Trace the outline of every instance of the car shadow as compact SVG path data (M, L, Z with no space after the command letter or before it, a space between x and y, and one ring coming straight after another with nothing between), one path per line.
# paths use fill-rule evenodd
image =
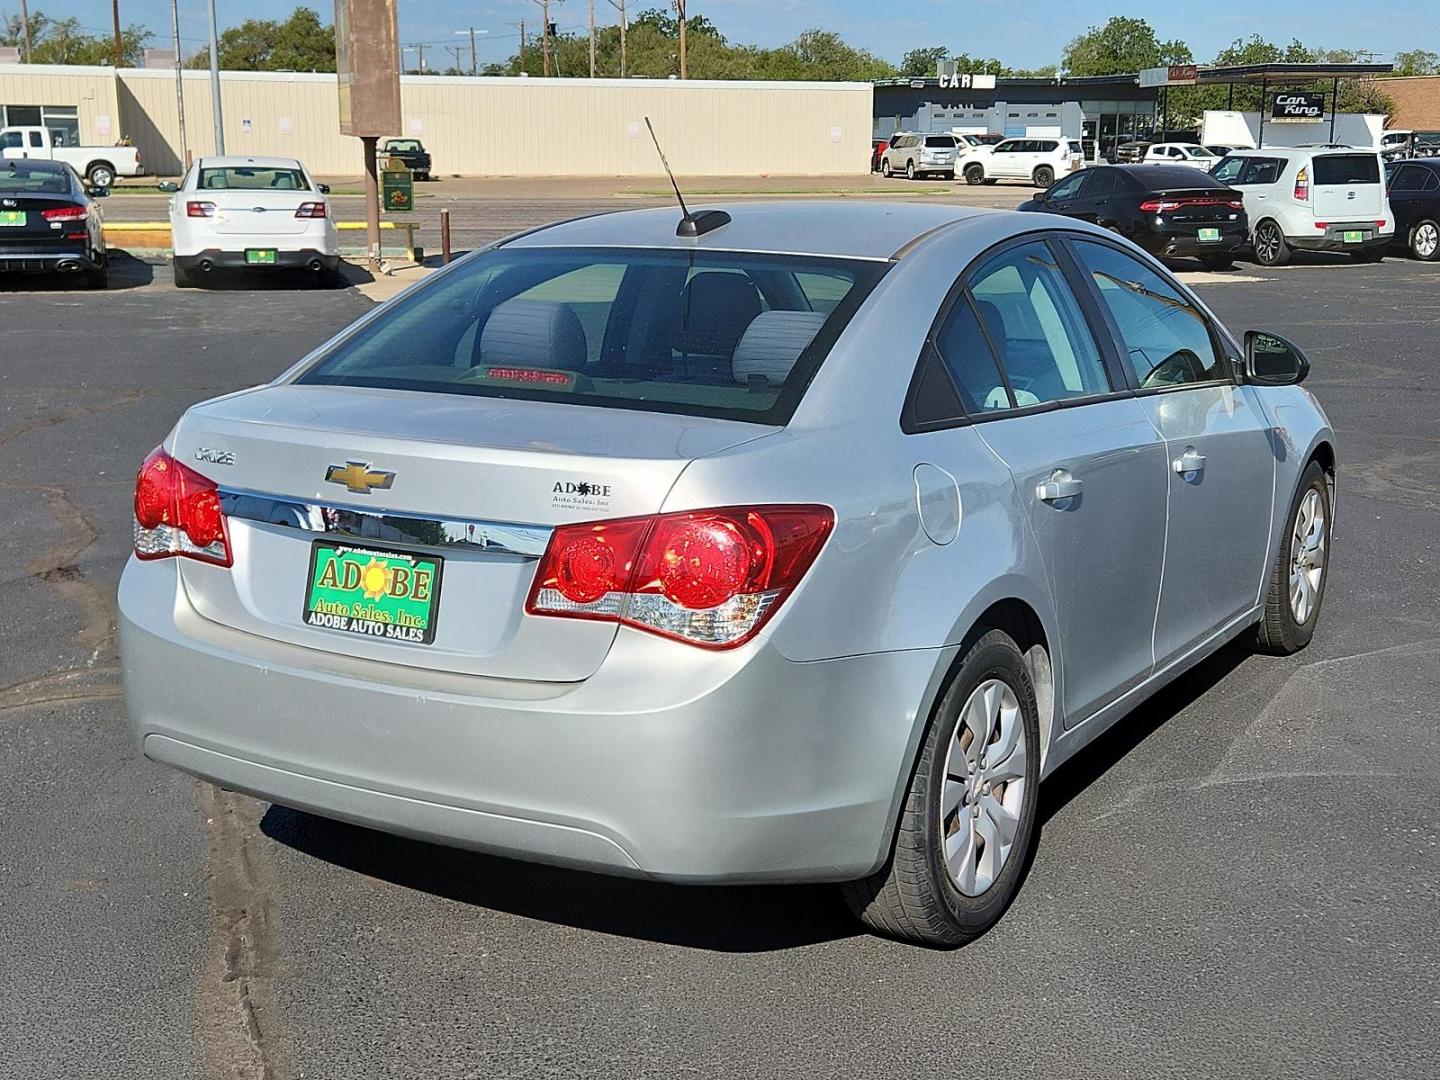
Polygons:
M1039 799L1039 822L1042 827L1074 799L1166 723L1231 675L1254 652L1242 642L1236 641L1217 651L1158 692L1058 768L1041 784Z
M0 293L61 293L110 292L145 287L155 279L155 265L112 247L109 251L109 283L106 290L90 290L86 288L84 276L79 273L20 273L0 275Z
M836 885L680 886L521 862L404 838L272 805L261 820L263 834L301 853L363 875L460 903L595 932L716 952L755 953L796 948L860 935L862 927L850 914Z

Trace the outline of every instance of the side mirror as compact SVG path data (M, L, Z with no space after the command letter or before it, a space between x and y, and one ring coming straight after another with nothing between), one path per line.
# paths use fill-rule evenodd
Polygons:
M1277 386L1300 384L1310 373L1310 364L1304 353L1287 339L1267 331L1249 330L1244 337L1245 355L1245 381L1252 384Z
M319 193L328 195L331 191L330 185L321 183L316 185Z
M173 193L179 191L179 186L174 181L161 181L156 185L157 190L163 193Z

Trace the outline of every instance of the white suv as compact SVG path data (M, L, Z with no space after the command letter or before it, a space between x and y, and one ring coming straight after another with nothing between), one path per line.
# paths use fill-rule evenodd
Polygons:
M1203 146L1192 143L1155 143L1147 148L1142 159L1144 163L1162 163L1191 165L1204 169L1208 169L1220 160L1218 156Z
M1081 168L1083 164L1083 151L1079 140L1058 137L1043 138L1020 138L1006 139L987 151L972 150L957 163L956 170L970 184L992 183L1000 179L1025 179L1041 190L1048 188L1059 178Z
M1379 262L1395 234L1380 154L1372 150L1328 146L1318 147L1245 149L1233 151L1211 170L1211 176L1242 192L1256 261L1267 267L1287 263L1293 250L1349 252L1358 261Z

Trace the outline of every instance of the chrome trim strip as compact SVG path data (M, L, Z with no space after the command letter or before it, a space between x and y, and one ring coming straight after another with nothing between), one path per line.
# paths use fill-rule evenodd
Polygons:
M479 520L429 518L401 512L383 512L344 505L312 503L233 488L220 489L222 512L228 517L322 535L341 536L354 539L538 559L545 550L553 530L547 526Z

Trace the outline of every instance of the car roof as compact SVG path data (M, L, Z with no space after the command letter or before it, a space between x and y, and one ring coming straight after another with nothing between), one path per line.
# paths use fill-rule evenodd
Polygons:
M1106 166L1131 176L1148 189L1155 189L1180 186L1201 187L1225 187L1205 170L1196 166L1158 163L1137 163L1111 166Z
M951 205L831 200L785 201L692 205L692 214L721 208L732 217L728 224L690 240L675 235L682 215L676 206L598 214L545 227L514 238L507 246L526 248L567 247L662 248L684 250L721 250L879 260L891 260L903 249L933 231L955 223L990 218L1003 212Z
M222 168L245 167L270 168L304 168L297 159L282 157L248 156L228 155L224 156L205 156L198 159L198 165L203 168Z
M70 170L69 164L62 161L42 159L10 158L4 160L4 166L14 171L57 172L66 172Z
M1231 156L1255 156L1293 158L1332 153L1379 153L1365 148L1333 144L1319 144L1314 146L1287 147L1237 148L1231 151Z

